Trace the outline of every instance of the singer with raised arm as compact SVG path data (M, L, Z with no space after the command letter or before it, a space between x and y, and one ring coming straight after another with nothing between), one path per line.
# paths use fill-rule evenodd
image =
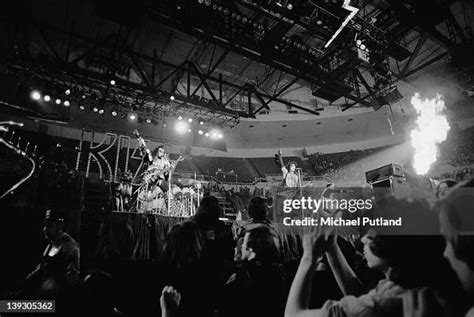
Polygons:
M300 178L298 174L297 173L297 169L296 162L292 161L291 161L287 164L287 168L283 162L281 151L277 151L279 152L275 155L276 162L281 166L281 170L283 174L283 186L288 187L297 187L301 186L300 183Z

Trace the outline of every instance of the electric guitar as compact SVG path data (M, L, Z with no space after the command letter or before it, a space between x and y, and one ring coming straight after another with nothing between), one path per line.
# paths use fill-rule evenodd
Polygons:
M150 167L144 177L144 181L149 184L154 182L160 179L164 179L166 173L173 172L179 162L183 161L185 159L181 156L179 156L177 160L173 161L169 166L164 168L165 169L158 170L158 168L156 168ZM167 160L169 161L167 157L166 155Z

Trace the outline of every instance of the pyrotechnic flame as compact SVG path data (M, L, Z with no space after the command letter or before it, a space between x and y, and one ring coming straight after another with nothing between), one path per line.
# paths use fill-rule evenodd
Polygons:
M417 128L411 131L411 143L415 150L413 166L415 171L418 175L423 175L427 173L432 165L436 160L438 156L438 149L437 145L445 140L450 127L446 118L441 114L445 108L444 102L439 94L435 99L427 99L423 100L419 98L419 94L417 93L412 97L411 102L415 109L418 115L416 122L417 124Z

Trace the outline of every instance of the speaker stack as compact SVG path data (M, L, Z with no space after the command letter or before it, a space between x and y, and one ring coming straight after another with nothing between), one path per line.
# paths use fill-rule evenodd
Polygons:
M365 174L367 183L372 186L374 191L374 195L376 199L381 198L388 194L400 193L400 192L408 190L409 188L406 177L403 167L399 164L392 163L367 172Z

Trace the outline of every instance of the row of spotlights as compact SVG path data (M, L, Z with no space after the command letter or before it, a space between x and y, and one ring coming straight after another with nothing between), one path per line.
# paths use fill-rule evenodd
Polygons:
M179 121L183 120L183 116L178 116L177 120L178 118L178 122ZM188 118L187 120L190 124L191 122L192 124L193 120L192 118ZM200 120L199 123L199 125L204 125L204 121Z
M191 133L193 131L192 130L185 121L178 120L175 124L174 129L175 127L175 131L179 134ZM214 129L209 132L205 132L201 129L199 129L198 132L199 135L203 135L206 137L210 137L213 139L221 139L223 138L223 134L219 131Z
M35 90L31 92L31 98L36 101L39 101L41 98L42 97L40 92ZM46 103L47 102L51 101L51 97L47 94L43 96L43 99ZM67 100L66 99L63 103L63 104L65 107L69 107L70 106L70 102ZM59 105L60 104L62 103L62 100L58 98L55 101L55 103Z

